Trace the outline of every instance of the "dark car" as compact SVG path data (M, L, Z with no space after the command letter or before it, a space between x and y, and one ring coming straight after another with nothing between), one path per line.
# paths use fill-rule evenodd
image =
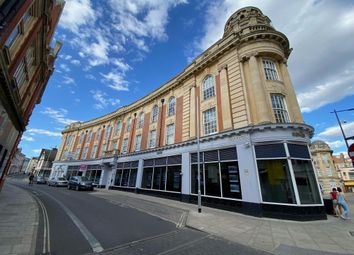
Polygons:
M74 189L78 191L81 190L89 190L93 191L94 189L92 181L90 181L87 177L81 176L71 176L69 180L67 188L70 189Z
M35 183L38 184L46 184L46 180L44 176L37 176L35 179Z
M60 186L64 186L64 187L68 185L68 181L63 177L55 177L57 178L52 178L49 180L48 181L48 186L53 186L57 187Z

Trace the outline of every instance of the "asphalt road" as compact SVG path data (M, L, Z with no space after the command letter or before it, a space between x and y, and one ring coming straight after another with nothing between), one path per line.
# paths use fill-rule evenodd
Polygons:
M35 184L31 186L17 184L32 194L39 206L39 225L37 237L36 254L63 254L67 255L74 254L89 254L93 253L112 254L142 254L146 255L165 254L201 254L205 255L212 254L270 254L221 239L203 232L187 228L178 228L172 223L120 203L113 204L106 200L89 194L89 192L68 190L64 188L49 187L45 185L39 185Z

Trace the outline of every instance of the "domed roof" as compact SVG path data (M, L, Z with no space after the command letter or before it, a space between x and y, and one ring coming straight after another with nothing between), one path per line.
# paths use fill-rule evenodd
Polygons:
M320 150L331 151L331 149L329 145L323 141L321 140L316 140L312 142L310 146L311 150Z
M248 6L240 9L233 14L227 21L224 28L224 36L228 35L229 34L233 31L237 32L238 33L242 33L242 30L252 26L259 26L257 25L269 27L267 28L273 31L274 29L271 24L271 20L266 16L263 14L261 10L256 7L250 6Z

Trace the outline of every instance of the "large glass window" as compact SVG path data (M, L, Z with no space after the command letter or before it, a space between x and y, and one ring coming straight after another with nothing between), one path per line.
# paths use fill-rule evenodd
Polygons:
M210 75L206 77L203 83L203 87L202 85L203 91L203 96L204 100L215 96L214 85L214 78Z
M167 171L167 181L166 190L171 191L181 192L181 166L168 166Z
M138 128L143 128L144 124L144 112L141 112L139 115L138 124Z
M131 117L129 117L127 121L126 132L130 132L131 128Z
M118 169L117 169L115 177L114 185L117 186L121 186L121 180L122 174L122 170Z
M140 151L141 145L141 135L137 135L135 141L135 151Z
M16 69L14 75L14 77L16 81L18 87L20 88L23 84L26 78L25 63L24 58L19 64Z
M135 187L136 184L137 172L138 161L134 161L132 162L118 163L115 178L114 184L115 186L126 187Z
M96 141L99 141L100 139L101 131L100 127L97 131L96 136Z
M79 144L83 144L82 143L84 139L84 132L82 132L80 136Z
M166 176L166 168L165 166L163 167L155 167L154 170L153 185L153 189L164 190L165 190Z
M152 181L153 169L152 167L150 168L144 168L143 173L142 184L142 188L151 189L152 187Z
M217 130L216 118L216 114L215 107L203 112L203 116L204 132L205 135L211 134L216 132Z
M169 124L171 125L167 125L166 130L166 144L169 145L174 143L174 130L175 132L174 124Z
M219 165L218 163L207 163L204 165L205 177L205 183L206 195L215 196L221 196L220 185Z
M139 170L135 169L131 169L130 172L129 183L129 187L134 187L136 186L137 172Z
M121 122L119 119L116 123L115 128L115 136L119 135L121 128Z
M274 159L272 160L257 160L259 178L261 189L263 201L266 202L287 203L294 204L296 203L295 196L291 179L289 167L286 159Z
M290 121L290 120L283 95L277 94L272 94L271 96L272 106L275 117L276 122L279 123L289 123Z
M158 116L158 114L159 110L157 105L155 105L152 110L152 116L151 121L152 123L157 122Z
M20 34L20 27L21 26L17 25L8 38L5 43L5 45L9 47L14 42L16 37Z
M278 80L278 76L274 61L268 60L263 60L263 63L265 75L267 80Z
M198 166L197 164L193 164L191 167L191 192L195 194L198 194ZM200 164L200 182L201 194L204 195L204 185L203 164Z
M111 126L109 126L111 125L107 126L105 134L105 139L109 139L109 138L111 131Z
M93 148L91 156L91 158L95 158L96 156L97 150L97 146L96 144Z
M175 109L176 101L175 97L170 97L168 105L168 116L172 116L175 115Z
M128 147L128 138L125 138L123 141L122 149L122 153L127 153Z
M149 148L155 148L156 146L156 130L152 130L151 132L150 130L149 141Z
M224 197L233 198L241 198L240 182L239 177L239 171L237 162L224 162L220 164L221 170L222 187L223 195Z
M88 134L88 137L86 143L89 143L91 141L92 137L92 130L90 130Z
M83 155L82 158L85 159L87 158L88 148L89 147L85 147L83 151Z
M124 169L123 172L121 184L121 186L128 186L129 176L129 171L131 170L127 169Z
M310 160L298 160L292 159L291 161L294 172L296 182L301 204L320 204L321 200L318 189L316 178L313 170L312 165Z

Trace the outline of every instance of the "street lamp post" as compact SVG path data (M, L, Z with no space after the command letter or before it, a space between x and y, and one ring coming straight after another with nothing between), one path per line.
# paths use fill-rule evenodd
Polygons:
M354 108L348 108L350 109L346 109L337 111L334 109L334 111L330 113L334 113L336 117L338 124L341 130L341 132L343 136L345 143L347 147L347 149L349 149L349 145L348 140L354 140L354 136L348 137L346 137L342 126L338 116L338 112L353 111L354 111ZM352 161L353 167L354 165L354 161Z
M202 212L201 203L201 188L200 171L200 132L199 117L200 119L199 112L199 97L198 95L196 99L197 101L197 122L197 148L198 166L198 174L197 172L198 178L198 213L200 213Z

